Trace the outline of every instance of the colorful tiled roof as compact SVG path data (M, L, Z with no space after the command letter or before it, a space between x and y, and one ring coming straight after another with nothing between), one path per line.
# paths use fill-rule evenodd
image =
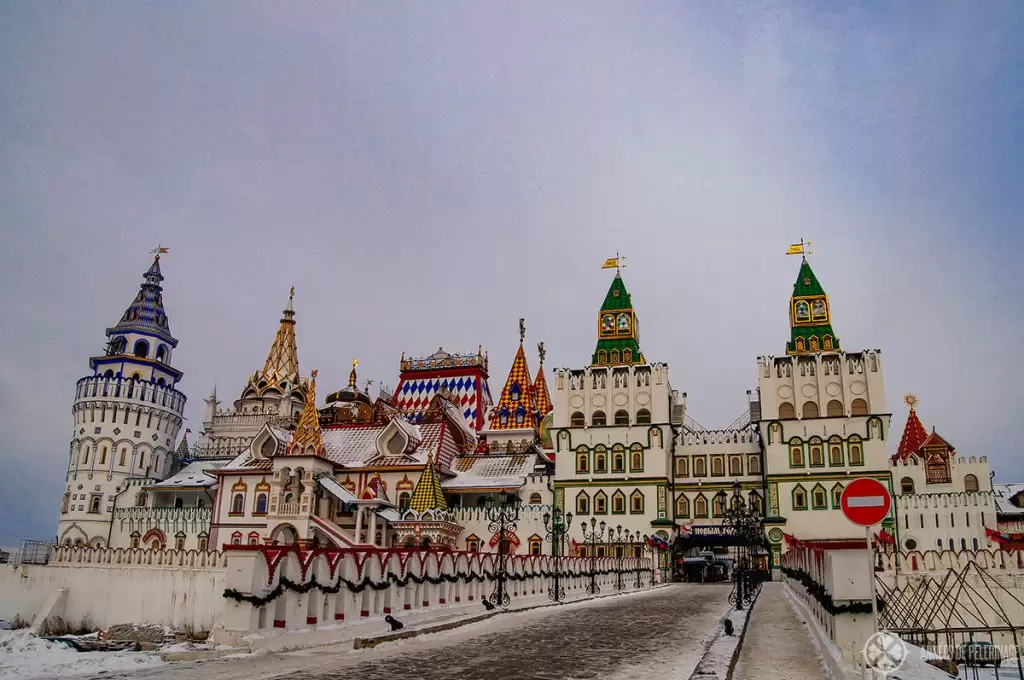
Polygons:
M170 477L160 482L146 486L147 489L160 490L194 487L209 487L218 483L215 477L207 473L208 470L217 470L225 467L229 461L223 460L219 461L197 461L189 464Z
M899 446L897 450L896 457L904 459L918 451L928 435L924 427L916 414L916 398L909 394L905 396L905 400L910 407L908 417Z
M787 343L786 354L806 354L840 350L840 345L831 326L830 304L827 296L805 257L803 257L790 301L791 340Z
M534 392L536 396L536 409L542 418L553 410L553 405L551 401L550 394L543 371L543 364L540 365L534 385Z
M453 490L473 488L500 488L520 486L525 483L527 477L535 468L537 461L537 454L515 454L509 455L492 454L485 456L463 456L456 459L452 465L456 476L441 483L442 488Z
M491 411L489 421L489 430L534 429L535 423L534 385L528 367L523 346L521 341L515 356L507 379L496 406Z
M160 283L163 279L160 266L160 257L157 253L151 266L144 274L144 280L136 297L128 307L116 325L106 330L107 336L128 332L141 332L153 335L165 341L173 347L177 345L177 341L170 333L168 319L162 302L162 288Z
M439 480L436 473L432 454L428 454L425 467L410 498L409 508L418 513L422 513L427 510L447 510L448 508Z
M617 270L598 315L598 342L592 358L592 365L623 365L640 364L646 362L639 348L639 334L637 318L631 299L618 270Z
M294 288L291 288L287 305L280 320L279 327L262 370L250 377L244 393L255 392L260 395L271 389L282 393L301 388L295 331L295 314L293 305Z
M475 355L463 355L451 354L440 348L429 357L418 359L402 359L401 364L402 371L398 385L391 397L392 404L406 415L411 422L420 422L435 396L443 393L457 407L470 429L475 432L482 428L491 400L487 379L487 359L479 352Z
M294 434L286 449L286 455L312 455L323 456L325 450L319 420L319 416L315 405L316 391L316 379L318 371L314 370L309 385L305 403Z

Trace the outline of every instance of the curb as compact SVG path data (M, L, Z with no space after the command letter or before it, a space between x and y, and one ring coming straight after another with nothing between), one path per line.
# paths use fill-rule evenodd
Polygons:
M219 650L199 650L188 652L171 652L161 653L157 656L164 662L202 661L220 658L227 656L246 654L251 654L250 650L244 646L239 648Z
M353 649L360 649L372 648L385 643L453 629L505 614L512 614L545 608L575 604L576 603L646 592L665 587L671 584L661 583L645 589L627 591L576 599L570 602L563 602L540 604L514 609L504 609L473 616L463 619L404 632L386 634L372 637L357 638L353 639Z
M760 590L752 603L749 605L747 617L743 630L735 650L730 661L726 675L726 680L733 680L735 669L738 662L739 655L743 647L747 630L749 629L754 610L760 597Z
M744 615L742 619L742 629L737 632L735 645L730 655L723 680L732 680L734 672L754 610L760 594L757 596L744 611ZM721 626L718 633L707 645L704 649L701 656L688 680L710 680L719 678L718 670L702 670L702 665L714 651L716 645L726 637L724 630ZM731 607L723 619L729 618L730 614L736 612Z

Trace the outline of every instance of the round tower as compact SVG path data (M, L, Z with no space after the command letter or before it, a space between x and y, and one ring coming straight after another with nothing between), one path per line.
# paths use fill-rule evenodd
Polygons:
M73 408L74 426L57 536L60 545L107 546L117 495L127 488L131 480L140 483L161 480L170 472L175 441L183 420L186 396L175 388L183 373L171 365L172 352L178 341L171 335L162 299L160 256L158 252L146 273L138 293L116 325L106 330L107 343L105 354L90 358L91 374L77 381Z

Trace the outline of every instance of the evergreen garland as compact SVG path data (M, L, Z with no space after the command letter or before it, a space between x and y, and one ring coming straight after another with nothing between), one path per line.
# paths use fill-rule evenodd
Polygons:
M467 583L498 580L499 576L492 572L475 573L459 572L455 574L444 574L438 577L410 575L404 578L389 572L383 581L374 582L368 576L357 582L339 576L338 581L333 585L320 584L314 576L308 583L297 583L282 575L277 586L264 596L247 595L235 589L225 589L223 597L240 602L245 602L255 607L261 607L275 600L283 594L286 589L302 594L307 593L314 588L325 594L334 594L339 593L343 584L353 593L360 593L367 588L379 591L386 590L393 584L399 587L406 587L409 583L438 585L444 582L453 583L460 581ZM520 574L505 574L504 581L522 581L539 576L545 578L553 577L556 572L543 571ZM560 578L600 576L619 573L615 570L600 570L593 572L559 573ZM621 571L623 575L649 571L645 568L634 568Z
M801 569L791 568L783 566L780 571L787 577L799 582L804 588L821 606L829 615L846 614L864 614L871 613L872 609L870 601L852 602L848 604L840 605L835 604L831 595L823 585L813 580L809 574ZM877 608L880 613L884 608L884 601L877 598Z

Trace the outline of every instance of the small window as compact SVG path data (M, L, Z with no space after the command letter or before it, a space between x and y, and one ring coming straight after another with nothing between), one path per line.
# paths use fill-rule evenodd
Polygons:
M642 514L644 511L644 498L643 493L638 490L634 490L630 497L631 514Z
M625 452L619 447L612 450L612 472L625 472Z
M832 466L843 466L843 456L841 447L837 445L830 446L829 463Z
M864 461L860 444L850 444L849 449L849 465L863 465Z
M126 465L126 460L127 452L126 448L122 448L120 453L119 464L122 468Z
M819 417L819 409L817 403L812 401L806 401L802 408L802 418L815 418Z
M635 448L631 451L630 466L630 471L635 473L636 472L643 472L643 452Z
M231 545L241 545L242 540L242 536L240 532L234 532L231 537Z
M204 552L208 550L208 537L200 537L198 540L198 549L200 552Z
M712 504L712 517L720 517L724 516L725 504L725 499L726 497L724 493L718 493L713 497Z
M254 509L254 515L265 515L267 512L267 507L268 497L266 493L257 494Z
M629 416L627 411L620 409L615 412L614 417L614 421L615 425L629 425Z
M592 426L606 426L606 414L602 411L599 410L594 412L592 416Z
M534 535L528 540L529 550L529 555L541 555L542 541L539 536Z
M651 424L651 412L647 409L638 409L636 416L636 424Z
M789 402L782 402L779 406L779 420L795 419L795 410L793 404Z
M149 347L148 343L144 340L139 340L135 342L134 347L133 353L135 357L143 358L147 357L149 351Z
M597 493L594 498L594 514L607 514L607 495L602 491Z
M702 495L699 495L694 502L694 511L693 516L696 518L706 518L708 515L708 510L706 498Z
M841 509L841 499L844 488L842 484L836 484L832 489L832 505L834 509ZM909 516L907 519L909 520Z
M867 402L861 398L856 398L851 403L851 416L864 416L868 415L868 409Z
M743 475L743 470L742 457L738 456L730 456L729 471L730 476L739 476Z
M175 540L175 550L180 551L184 550L185 542L185 536L178 536Z
M753 490L748 493L748 505L752 511L760 515L763 511L760 494L756 491Z
M680 518L689 518L689 501L685 495L680 495L676 501L676 516Z
M230 514L235 515L239 515L244 513L244 494L240 493L236 493L233 497L232 503L231 510Z
M570 420L570 426L575 427L581 427L585 426L585 417L583 413L578 411L572 413Z
M827 415L830 417L840 417L844 416L844 411L842 403L837 400L830 400L827 405Z
M589 453L585 447L581 447L577 450L576 461L576 468L577 473L585 473L589 471Z
M166 356L167 350L166 346L161 344L158 347L156 355L156 359L158 362L165 363Z
M102 499L102 495L93 495L90 500L89 512L95 514L100 513L100 508Z
M136 496L136 507L142 507L146 506L148 499L148 494L144 491L140 491Z
M720 456L713 456L711 459L711 476L725 476L725 469L724 458Z
M964 478L964 487L965 491L970 492L977 492L979 488L978 478L972 474L967 474Z
M793 492L792 498L793 502L793 506L795 510L807 510L807 502L806 493L801 487L797 487Z
M915 493L915 485L914 480L910 477L903 477L900 482L900 494L910 495Z
M589 503L589 496L584 492L580 492L576 498L576 504L577 514L582 515L590 514Z
M693 460L693 473L694 477L703 477L707 476L706 471L706 459L702 456L696 456Z
M499 425L507 425L509 421L509 412L506 407L502 407L499 412L498 417Z
M598 450L595 454L595 460L594 471L597 473L605 473L608 471L607 466L607 453L602 450Z
M689 470L688 459L684 457L680 457L675 460L676 470L676 476L685 478L689 476Z
M753 456L748 456L748 474L755 475L761 474L761 461L760 457L756 455L751 455Z
M511 402L519 402L521 395L521 391L520 387L518 383L514 383L511 388L509 393Z
M824 461L822 447L819 445L812 444L809 448L810 454L810 466L824 466Z
M133 534L131 538L131 543L130 545L132 549L138 549L140 546L140 536Z
M621 491L617 491L612 497L612 510L613 514L625 514L625 495Z
M827 509L827 497L824 489L819 486L813 490L813 505L814 509Z
M803 453L803 449L801 445L792 445L790 448L790 463L791 467L804 467Z
M538 505L543 503L542 497L540 493L535 492L530 495L529 503L531 504Z
M525 423L526 411L521 405L516 411L516 425L522 425Z

